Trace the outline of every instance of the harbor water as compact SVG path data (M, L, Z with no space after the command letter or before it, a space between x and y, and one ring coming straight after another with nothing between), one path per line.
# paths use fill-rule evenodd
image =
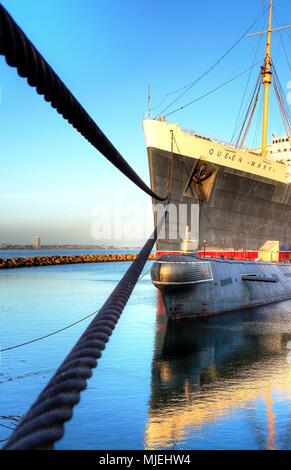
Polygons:
M207 319L167 324L163 304L147 273L138 283L130 300L77 407L73 419L66 425L64 437L56 444L56 449L291 449L291 300L247 311L226 314ZM127 262L51 266L0 271L0 316L1 326L0 347L4 349L48 334L64 327L97 310L103 303L128 267ZM40 341L2 352L0 368L0 439L3 444L21 417L27 410L90 321L89 318L74 326ZM145 271L152 265L148 261Z
M139 251L134 249L130 250L118 249L109 249L105 250L101 249L79 249L73 248L71 249L34 249L4 250L0 250L0 258L16 258L21 257L52 256L56 255L63 256L75 256L91 254L117 254L132 253L136 253Z

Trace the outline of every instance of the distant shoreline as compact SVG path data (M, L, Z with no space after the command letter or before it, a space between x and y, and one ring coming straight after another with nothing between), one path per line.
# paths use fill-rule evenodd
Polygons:
M138 254L128 254L116 253L114 254L101 254L73 255L69 256L63 255L45 256L41 256L21 258L6 258L0 259L0 270L4 269L27 268L34 267L70 264L93 263L116 262L134 261L137 258ZM151 260L155 259L155 254L150 254L148 259Z
M108 245L104 246L94 245L43 245L39 248L35 248L31 245L4 245L0 246L0 251L17 250L17 251L22 250L37 250L35 251L44 250L68 250L73 249L75 250L80 249L85 250L83 249L94 250L139 250L142 246L121 246Z

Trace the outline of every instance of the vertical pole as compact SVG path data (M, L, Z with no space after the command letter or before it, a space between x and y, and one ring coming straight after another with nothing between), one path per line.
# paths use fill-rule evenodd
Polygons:
M272 63L271 56L271 48L272 26L273 0L270 0L269 11L268 31L267 35L266 52L264 65L261 69L262 78L262 82L264 86L264 98L263 113L262 136L262 154L263 158L266 158L267 152L268 126L269 100L269 89L272 82L272 76L271 67Z
M189 239L190 227L187 225L185 229L184 248L183 251L185 254L188 252L188 243Z
M148 86L148 118L152 117L151 116L150 105L151 96L150 95L150 83Z

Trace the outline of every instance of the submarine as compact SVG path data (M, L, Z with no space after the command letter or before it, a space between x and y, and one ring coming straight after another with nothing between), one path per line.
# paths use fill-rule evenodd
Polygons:
M161 292L167 314L169 320L178 320L184 318L197 318L206 317L226 312L235 311L285 300L291 299L291 267L290 263L252 261L243 261L201 257L194 253L161 255L153 263L151 270L151 278L153 283Z

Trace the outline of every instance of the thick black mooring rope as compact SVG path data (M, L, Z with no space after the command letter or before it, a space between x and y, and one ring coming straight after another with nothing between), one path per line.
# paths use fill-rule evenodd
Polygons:
M155 228L154 232L112 293L78 341L64 361L10 437L4 448L8 450L48 449L53 447L54 443L64 435L64 423L72 417L74 406L79 402L81 391L85 389L94 369L137 282L140 274L156 241L157 236L166 216L166 210L163 218ZM66 87L60 79L27 38L4 8L0 4L0 54L4 55L8 64L17 68L19 75L27 78L30 85L36 87L38 94L43 94L45 99L66 119L97 149L123 173L145 192L155 199L171 201L171 185L168 181L168 195L162 198L151 191L119 153ZM169 168L169 179L172 179L173 163L171 157L171 164Z
M153 192L137 174L117 150L69 90L50 66L41 55L2 5L0 5L0 54L5 56L7 64L17 68L18 74L22 77L26 77L30 86L35 87L38 94L44 95L45 100L51 103L51 106L55 109L99 151L117 168L135 184L146 193L155 199L162 201L167 199L168 195L163 197Z
M55 442L64 435L64 423L72 417L74 406L79 402L81 392L87 387L87 381L92 375L92 370L97 366L97 362L101 355L137 282L145 264L157 238L158 233L164 221L164 218L148 240L137 257L118 284L99 312L87 328L30 409L10 437L3 449L8 450L23 450L52 449Z

